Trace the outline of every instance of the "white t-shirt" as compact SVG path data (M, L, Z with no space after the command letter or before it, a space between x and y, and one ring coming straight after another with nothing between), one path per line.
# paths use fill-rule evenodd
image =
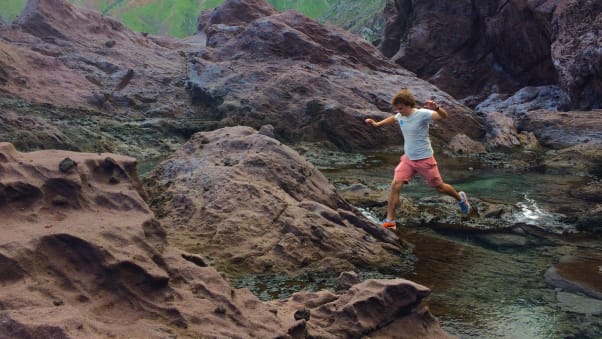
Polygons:
M394 116L399 123L404 139L404 151L406 156L411 160L418 160L428 158L433 156L433 150L430 142L429 133L429 124L432 120L433 111L428 109L415 109L413 113L406 117L398 113Z

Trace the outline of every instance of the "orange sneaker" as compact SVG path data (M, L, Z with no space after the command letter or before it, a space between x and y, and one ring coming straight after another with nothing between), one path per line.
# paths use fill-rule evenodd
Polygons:
M396 229L396 220L390 220L386 218L382 221L382 225L385 229L389 229L394 230Z

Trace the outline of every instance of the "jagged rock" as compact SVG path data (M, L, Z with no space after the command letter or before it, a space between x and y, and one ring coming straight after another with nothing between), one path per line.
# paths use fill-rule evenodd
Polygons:
M306 322L307 337L336 338L366 337L429 338L449 338L447 334L440 330L437 320L426 310L418 306L423 299L430 294L430 289L403 279L393 279L391 280L368 280L355 285L348 290L336 295L325 292L297 292L289 299L282 301L275 301L270 303L280 308L277 316L282 320L286 327L292 328L298 325L291 314L304 307L311 312L311 316ZM387 316L383 314L395 314L395 316Z
M172 156L160 165L144 180L150 199L150 203L174 243L187 251L211 257L215 266L229 274L316 271L340 271L365 267L387 269L403 266L400 256L407 254L394 235L359 215L342 199L319 171L292 149L248 127L232 127L196 134Z

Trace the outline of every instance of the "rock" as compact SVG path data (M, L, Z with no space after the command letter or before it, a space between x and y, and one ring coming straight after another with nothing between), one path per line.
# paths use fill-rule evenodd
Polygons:
M500 112L512 117L517 117L529 111L544 109L550 111L557 111L562 93L561 88L555 85L549 85L551 86L525 87L519 90L510 97L506 97L499 93L493 93L485 100L475 107L475 111L483 113Z
M473 106L493 93L513 93L528 84L553 84L558 80L550 52L551 30L552 25L551 18L557 1L531 2L525 0L508 2L498 0L482 1L477 4L470 1L456 2L452 8L440 2L432 0L416 3L406 0L394 0L392 5L386 7L387 24L379 48L384 55L449 93L456 98L475 96L468 105Z
M230 275L253 273L354 270L363 267L389 269L402 265L399 256L406 255L396 236L357 214L353 208L338 195L334 188L318 170L290 148L248 127L240 126L195 134L182 148L152 171L144 180L152 208L176 245L186 251L212 258L212 264Z
M348 271L350 272L341 272L336 282L336 287L335 287L337 291L346 290L350 289L353 285L360 283L360 279L357 273L352 271Z
M293 11L278 13L272 12L266 2L257 0L248 2L240 1L227 2L210 13L203 13L199 19L199 33L206 34L208 48L204 53L192 56L187 88L196 110L204 112L204 117L211 119L224 119L230 125L245 125L257 128L267 123L273 125L275 137L288 143L307 142L328 142L343 150L361 149L399 143L399 130L394 127L375 129L363 121L368 117L381 119L389 115L391 97L403 86L410 86L420 103L434 95L448 110L453 118L439 122L433 130L434 140L441 143L448 140L460 131L476 139L483 137L483 127L479 117L447 95L383 58L376 48L358 37L332 26L324 26ZM282 112L286 112L286 119L282 118Z
M553 287L562 289L566 292L575 293L580 293L593 298L602 299L602 273L599 268L602 267L602 259L599 254L591 253L583 253L578 256L567 256L560 259L559 263L551 267L546 271L544 276L546 282Z
M602 301L600 300L585 297L571 293L562 292L558 292L557 295L559 306L563 311L568 312L590 315L602 315Z
M459 133L451 139L449 143L446 147L447 152L453 154L467 155L474 154L481 154L486 152L485 146L479 142L473 140L469 137L463 133Z
M310 311L306 308L301 308L294 313L294 318L295 320L299 320L304 319L302 320L309 321L310 319Z
M529 245L529 241L526 237L518 235L512 234L479 234L475 236L478 240L488 246L495 248L509 248L524 247Z
M343 293L327 298L327 294L323 292L298 292L288 299L283 301L273 301L272 304L280 308L278 317L284 321L288 321L288 327L294 327L295 323L291 314L304 307L311 311L311 317L306 321L307 331L307 336L312 337L381 337L401 337L448 338L449 336L441 330L437 321L428 311L417 307L420 303L430 292L428 288L402 279L390 280L367 280L352 287ZM385 314L396 314L389 317Z
M560 107L565 110L586 110L598 108L602 108L602 54L600 32L602 32L602 19L599 15L602 11L602 3L595 1L573 0L569 1L559 1L552 20L552 34L551 55L558 74L560 85L566 95L561 98Z
M516 148L530 150L538 150L541 148L535 135L531 132L518 132L513 119L508 115L498 112L488 112L485 119L487 131L486 138L487 139L486 146L489 151L500 150L504 150L508 151Z
M64 158L59 165L59 170L64 173L68 173L71 169L77 166L77 163L73 161L73 160L69 158Z
M517 124L519 129L532 132L540 142L544 146L556 149L564 148L582 144L592 144L598 147L602 147L602 132L599 127L602 126L602 110L582 111L556 112L545 110L538 110L528 112L519 118Z

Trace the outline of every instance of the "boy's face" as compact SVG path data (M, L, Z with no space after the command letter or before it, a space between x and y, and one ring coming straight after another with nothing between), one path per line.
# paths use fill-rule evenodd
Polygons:
M411 112L411 106L401 103L399 104L394 105L396 111L400 113L401 115L406 116L410 114Z

